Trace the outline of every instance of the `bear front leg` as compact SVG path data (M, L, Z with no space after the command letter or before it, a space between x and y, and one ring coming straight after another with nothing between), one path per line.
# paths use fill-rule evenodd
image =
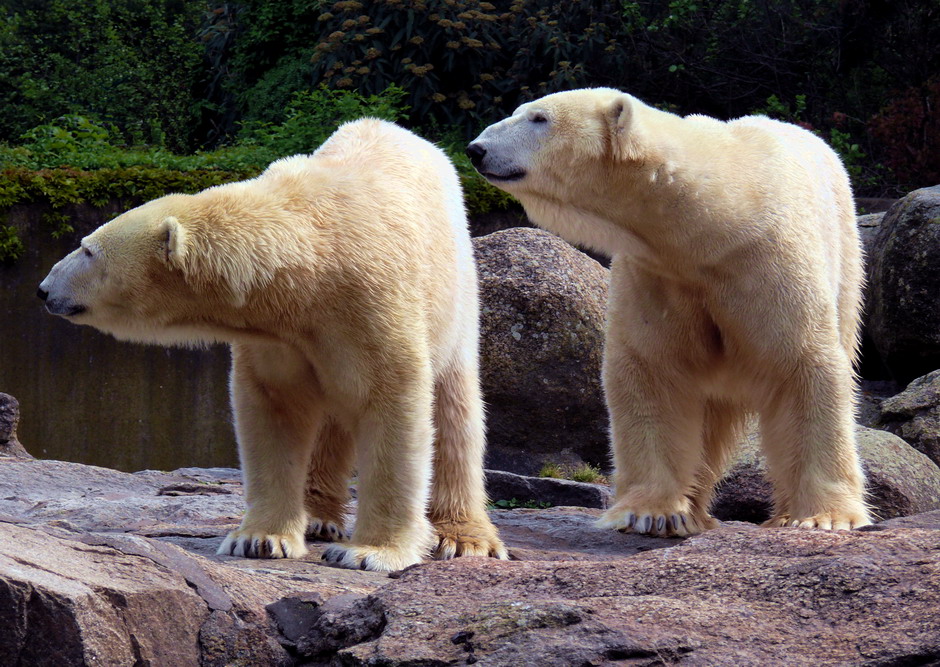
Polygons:
M718 524L706 511L691 500L703 491L697 488L697 476L703 457L704 402L682 378L668 375L668 368L656 368L624 348L611 348L616 341L609 340L605 351L604 372L605 393L611 418L611 430L614 464L614 504L602 514L597 523L599 527L665 536L697 534Z
M320 426L320 416L316 378L304 359L289 347L280 345L232 345L231 389L236 431L245 486L247 510L239 528L228 535L218 549L220 555L263 558L299 558L307 553L304 536L308 521L304 505L305 480L311 449Z
M432 391L429 380L410 390L401 386L387 388L399 392L396 396L383 396L370 401L371 405L382 406L371 410L361 418L354 434L359 468L358 505L355 527L349 543L328 545L324 552L323 559L347 568L377 571L396 571L420 562L428 555L435 542L431 525L426 516L431 474L433 429L432 424Z
M310 458L304 502L309 521L306 535L308 539L331 541L348 540L351 534L347 528L350 511L349 483L355 455L355 445L349 433L334 417L325 419Z
M434 471L429 516L438 536L438 543L433 555L436 559L448 559L458 556L490 556L502 559L508 559L507 552L486 512L483 462L485 439L483 408L478 376L475 365L457 363L443 371L438 378L436 388L435 413L436 438L434 450Z
M842 348L834 345L830 351L800 360L796 369L774 393L774 398L761 412L762 445L768 462L768 471L774 486L774 516L763 525L831 529L850 529L868 525L871 521L864 499L864 480L855 443L853 401L853 378L850 364Z

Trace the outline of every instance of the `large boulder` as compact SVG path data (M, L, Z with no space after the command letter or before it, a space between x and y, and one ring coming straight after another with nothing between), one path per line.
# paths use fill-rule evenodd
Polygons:
M900 382L905 383L940 367L940 234L940 185L914 191L893 205L886 214L872 243L869 265L868 310L867 332L888 371Z
M899 436L940 466L940 369L913 381L900 393L881 402L879 406L879 426Z
M899 437L885 431L856 426L856 434L860 456L866 475L866 499L872 506L874 516L882 520L940 509L940 468L926 456L916 450ZM752 424L736 458L718 489L712 513L720 520L748 521L758 523L770 518L772 487L766 475L766 462L760 447L760 434Z
M486 467L526 474L536 473L544 462L569 463L584 461L605 467L608 461L608 421L601 383L601 368L609 272L594 260L552 234L538 229L519 228L496 232L474 240L481 295L481 377L487 409L488 450Z

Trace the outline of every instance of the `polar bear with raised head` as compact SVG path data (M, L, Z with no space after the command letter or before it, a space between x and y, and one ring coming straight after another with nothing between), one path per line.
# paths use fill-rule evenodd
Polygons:
M447 157L437 147L390 123L369 119L343 125L316 153L278 160L256 179L211 188L195 195L168 195L127 212L83 239L80 247L55 265L38 290L50 312L129 340L170 345L228 342L232 351L231 392L248 508L240 527L225 538L218 553L252 557L302 557L306 552L305 531L323 539L345 538L349 473L358 468L358 513L351 541L328 546L324 558L350 568L397 571L427 556L490 555L505 559L507 553L486 513L483 477L484 420L478 375L478 303L476 274L458 177Z
M568 240L612 255L611 283L603 378L610 416L614 466L614 503L601 517L600 526L663 535L691 535L717 525L709 511L714 489L735 447L745 415L757 412L774 493L775 513L766 525L850 529L870 523L863 496L864 484L854 438L855 362L861 300L862 262L849 179L838 157L823 141L801 128L759 116L725 122L702 116L681 117L652 108L632 96L613 89L585 89L553 94L521 106L512 116L485 129L467 148L474 165L490 182L521 200L531 220Z

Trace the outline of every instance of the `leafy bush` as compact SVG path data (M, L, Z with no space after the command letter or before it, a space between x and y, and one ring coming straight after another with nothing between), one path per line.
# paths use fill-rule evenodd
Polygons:
M11 226L3 225L0 228L0 263L8 263L17 260L24 250L24 245L19 237L15 228Z
M406 90L415 121L427 127L432 121L462 129L466 138L488 121L511 111L520 102L548 92L585 83L611 81L622 52L613 32L619 21L619 3L602 0L575 0L565 3L542 0L514 0L495 3L472 0L449 0L445 2L382 0L366 3L353 0L333 2L318 18L322 27L312 60L314 79L337 89L353 89L371 95L394 83Z
M7 0L0 12L0 104L5 109L0 119L0 140L13 140L38 122L68 114L80 114L113 124L123 139L133 143L145 142L181 150L192 147L192 133L201 109L197 91L201 85L203 48L195 38L206 4L195 0L89 0L81 3L64 0Z
M311 152L326 140L339 125L345 122L367 116L394 122L406 117L407 107L403 104L404 92L399 86L391 85L378 94L360 95L350 91L330 90L323 86L315 91L299 91L295 93L287 107L285 120L277 124L258 122L246 123L239 135L238 144L244 146L255 146L269 151L272 159L294 154Z

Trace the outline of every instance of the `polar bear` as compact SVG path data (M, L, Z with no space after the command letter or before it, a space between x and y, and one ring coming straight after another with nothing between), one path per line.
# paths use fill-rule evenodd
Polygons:
M355 463L359 475L357 519L349 543L329 545L323 558L349 568L388 571L418 563L424 556L489 555L506 559L506 551L486 513L483 474L484 420L478 375L478 303L476 274L459 181L453 166L439 148L388 122L366 119L342 125L316 153L277 160L258 178L208 189L195 195L171 194L130 210L83 239L80 247L56 264L38 288L49 312L128 340L168 345L230 342L232 359L230 388L248 508L240 527L225 538L218 553L249 557L296 558L306 554L305 530L327 540L347 537L348 479Z
M681 117L652 108L632 96L613 89L586 89L553 94L520 106L512 116L485 129L466 149L476 168L488 181L519 199L533 221L569 240L613 256L603 380L610 417L614 467L614 502L598 522L603 527L662 535L688 535L713 527L717 522L709 513L714 488L735 448L745 415L757 412L774 492L774 516L764 525L848 529L870 523L854 435L855 361L861 302L862 262L849 179L838 157L824 142L801 128L759 116L725 122L702 116Z

